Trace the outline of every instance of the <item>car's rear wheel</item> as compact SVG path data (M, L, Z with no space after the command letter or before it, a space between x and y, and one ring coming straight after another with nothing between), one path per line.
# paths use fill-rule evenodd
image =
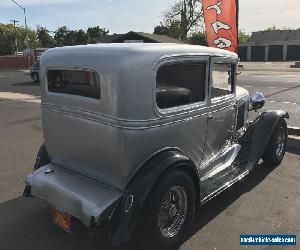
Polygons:
M142 239L143 237L143 242L147 242L146 244L149 249L166 249L178 245L184 238L188 232L193 219L195 207L195 191L193 179L186 172L179 170L173 170L164 176L159 182L155 188L146 206L142 222L143 232Z
M42 144L42 145L39 150L37 154L35 163L34 167L34 171L49 163L49 158L47 150L45 144Z
M262 158L264 162L268 164L277 166L281 163L285 154L288 136L287 126L286 122L283 118L278 124L275 129L265 150Z

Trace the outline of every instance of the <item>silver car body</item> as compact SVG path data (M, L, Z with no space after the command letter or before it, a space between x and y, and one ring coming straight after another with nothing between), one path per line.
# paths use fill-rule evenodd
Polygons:
M163 151L172 149L183 154L195 164L201 188L200 199L203 203L246 174L251 169L232 167L241 147L234 139L237 133L237 115L241 112L243 122L247 121L249 101L249 94L245 89L234 86L233 93L212 102L210 88L211 64L216 61L238 64L237 54L222 50L198 46L167 44L101 44L50 49L43 54L40 60L40 73L42 108L42 120L45 143L50 159L50 163L35 171L27 179L27 185L31 187L31 195L46 200L53 206L78 218L87 226L91 226L91 219L98 223L104 211L123 195L132 179L149 159ZM187 60L206 62L205 101L199 103L161 110L156 105L156 74L160 66L172 62L178 62ZM47 85L47 71L52 69L92 70L99 74L101 82L101 96L99 100L77 96L49 92Z

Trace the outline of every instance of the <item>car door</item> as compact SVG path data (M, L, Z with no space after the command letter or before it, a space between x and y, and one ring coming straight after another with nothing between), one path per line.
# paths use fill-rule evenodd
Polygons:
M239 149L237 146L231 143L235 128L236 106L235 86L236 78L236 61L232 59L216 57L213 57L210 62L209 99L210 100L209 104L210 108L208 114L206 139L204 153L203 157L204 161L202 168L201 180L203 184L203 197L207 196L219 189L227 182L231 180L230 171L232 159Z
M197 165L201 163L205 142L206 134L208 103L209 60L209 56L186 55L164 58L160 63L157 70L155 95L156 103L156 111L162 122L162 119L165 124L169 124L169 126L160 127L160 133L154 133L160 137L151 136L151 144L155 145L155 142L164 143L168 142L168 148L170 146L182 149L188 157L194 161Z

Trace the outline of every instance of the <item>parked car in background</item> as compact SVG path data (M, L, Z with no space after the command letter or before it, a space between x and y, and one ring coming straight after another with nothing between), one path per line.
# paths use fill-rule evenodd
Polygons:
M39 82L39 70L40 62L38 59L30 68L30 76L34 82Z
M286 112L280 110L262 112L253 122L248 119L249 111L258 111L266 104L263 95L258 93L251 98L247 90L237 86L237 70L238 56L228 51L200 46L165 44L103 44L50 49L41 56L40 65L43 133L45 142L38 153L33 172L27 177L24 196L45 199L52 207L52 220L66 231L71 232L73 218L80 220L92 233L109 225L112 244L119 245L129 240L134 232L139 234L144 245L141 249L166 249L179 243L189 231L196 209L249 174L260 159L267 163L264 167L280 164L285 154L287 138Z

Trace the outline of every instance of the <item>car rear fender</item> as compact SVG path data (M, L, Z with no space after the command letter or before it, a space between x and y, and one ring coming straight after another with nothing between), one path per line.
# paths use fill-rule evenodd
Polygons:
M178 149L167 149L157 153L147 161L143 165L131 180L127 187L120 206L119 205L118 218L116 221L118 221L112 236L112 241L113 245L118 246L129 240L139 217L141 213L149 195L151 195L152 190L163 175L172 168L182 168L190 173L194 180L196 187L196 192L200 192L199 179L197 169L192 161L187 157Z
M24 192L24 196L29 197L36 197L45 200L54 207L79 219L85 226L90 227L95 223L98 223L110 217L109 212L116 206L118 201L122 196L122 191L111 187L89 178L70 171L63 168L52 163L50 163L36 170L26 178L26 187Z

